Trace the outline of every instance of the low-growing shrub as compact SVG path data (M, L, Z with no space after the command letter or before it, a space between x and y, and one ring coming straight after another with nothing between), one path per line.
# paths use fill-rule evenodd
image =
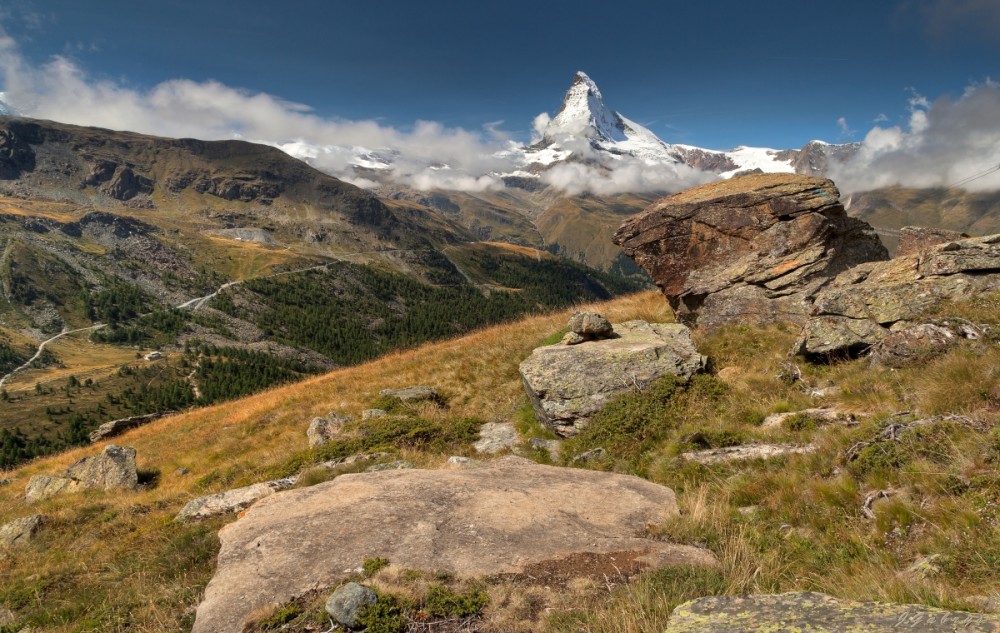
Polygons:
M459 618L467 617L477 614L486 606L488 599L486 592L480 588L474 587L463 593L456 592L442 585L435 584L430 586L424 601L424 608L431 616Z

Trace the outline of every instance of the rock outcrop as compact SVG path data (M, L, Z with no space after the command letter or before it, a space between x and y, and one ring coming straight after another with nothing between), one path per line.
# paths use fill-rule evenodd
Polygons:
M136 416L110 421L102 424L90 434L89 438L91 443L95 443L105 439L119 435L127 431L149 423L165 415L164 413L155 413L144 415Z
M850 354L865 350L893 332L916 324L910 321L945 300L965 300L980 294L1000 289L1000 234L983 237L964 239L934 246L927 250L902 256L889 261L862 264L841 274L816 296L813 314L805 324L795 351L809 355Z
M313 589L334 586L370 557L383 557L401 569L432 570L467 577L520 573L534 565L565 558L579 552L597 555L631 552L648 568L672 564L716 564L712 554L694 547L676 545L644 536L648 527L679 514L672 490L635 477L584 470L543 466L522 458L506 457L479 469L405 470L343 475L330 482L271 495L256 504L239 520L222 528L217 570L198 609L192 633L237 633L250 612L263 604L280 603Z
M306 432L310 448L315 448L323 445L335 439L342 432L344 425L350 421L349 417L332 412L324 417L317 417L312 420Z
M135 459L136 455L135 449L130 447L120 447L112 444L105 447L99 455L82 458L68 468L62 476L35 475L30 479L26 489L25 497L27 502L34 502L57 494L84 489L119 489L134 490L138 485L138 476Z
M20 547L26 545L34 536L40 528L49 518L47 515L36 514L16 519L0 526L0 550L15 547Z
M384 389L379 392L380 397L396 398L405 403L417 403L426 401L440 403L442 399L439 393L432 387L420 385L396 389Z
M251 506L255 502L276 492L290 488L296 483L297 477L290 477L281 479L258 483L247 486L209 495L192 500L185 505L175 518L176 521L190 521L208 518L225 514L233 514L241 511Z
M604 407L608 399L631 388L642 388L669 373L686 379L705 368L707 360L694 347L687 327L679 324L653 324L637 320L613 325L617 337L592 341L572 346L553 345L537 348L520 366L520 372L538 420L565 438L577 434L590 418Z
M804 454L814 452L816 447L809 445L754 444L749 444L681 453L682 458L705 465L712 465L730 462L757 459L768 459L787 455Z
M810 314L813 297L837 274L863 262L888 259L888 254L869 224L847 216L837 190L831 180L787 174L757 174L704 185L661 199L620 227L613 241L649 273L668 300L680 322L710 329L730 323L762 325L781 320L802 325Z
M902 631L917 633L941 633L947 631L961 631L967 633L994 633L1000 629L1000 616L951 611L923 606L840 600L820 593L788 593L775 595L721 596L700 598L678 606L671 616L665 633L769 633L777 631L807 631L818 633L864 632L869 633L898 633Z

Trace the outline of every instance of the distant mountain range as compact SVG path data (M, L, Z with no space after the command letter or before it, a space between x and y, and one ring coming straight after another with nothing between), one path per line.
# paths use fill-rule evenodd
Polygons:
M812 141L800 150L782 150L743 146L727 151L718 151L680 144L669 144L641 125L608 108L597 85L584 72L577 72L557 114L545 127L540 140L528 146L512 150L528 173L536 173L555 163L587 157L595 157L612 167L615 161L625 157L638 159L650 165L685 165L725 177L749 171L806 173L812 175L823 173L830 159L842 160L854 152L858 145L833 145L820 141Z
M724 178L752 171L797 173L811 175L825 175L831 162L848 160L859 149L860 143L832 144L815 139L799 149L778 149L742 146L726 151L722 151L665 142L650 130L608 107L597 84L583 72L577 72L557 114L543 127L539 138L528 144L513 144L495 155L508 169L477 176L492 176L503 180L507 186L535 188L548 185L541 179L545 172L560 164L579 162L596 164L612 171L630 158L650 167L671 167L684 166ZM376 148L315 145L304 140L279 146L286 152L307 162L313 162L321 155L337 155L354 168L354 176L386 185L394 184L400 152L392 148ZM428 164L432 169L449 170L451 166L444 164Z

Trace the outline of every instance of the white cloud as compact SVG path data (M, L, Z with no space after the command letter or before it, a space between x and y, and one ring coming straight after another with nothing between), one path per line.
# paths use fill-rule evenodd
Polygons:
M593 152L578 152L589 158L583 162L566 162L557 164L541 174L541 181L563 191L570 196L589 192L600 195L611 195L620 193L657 191L666 192L675 192L718 179L718 175L693 168L683 164L650 164L643 160L623 155L616 160L601 162Z
M532 126L533 130L532 143L537 142L542 139L545 130L551 120L551 116L546 112L543 112L534 117Z
M857 134L856 130L852 130L849 125L846 118L842 116L837 119L837 124L841 131L841 136L847 139L853 138Z
M485 125L481 132L446 127L437 122L417 121L408 132L370 120L352 121L318 117L306 105L290 102L268 94L234 88L215 81L197 82L185 79L165 81L143 91L112 81L95 79L71 59L58 55L36 67L22 57L15 41L0 29L0 75L8 102L25 116L167 136L209 139L242 139L274 145L297 157L307 159L316 167L341 178L370 185L371 179L357 176L347 160L355 153L392 156L395 179L419 188L446 187L480 190L501 185L498 180L481 174L511 170L510 161L494 156L507 139L499 121Z
M497 174L516 170L517 150L511 151L510 136L501 129L503 121L486 122L478 132L448 127L434 121L417 121L408 132L370 120L352 121L317 117L307 105L287 101L273 95L234 88L215 81L169 80L147 89L138 89L113 81L95 79L70 58L56 55L43 65L33 66L20 55L17 44L0 30L0 76L6 89L6 99L25 116L167 136L209 139L240 139L271 144L325 172L362 187L375 187L380 176L422 190L437 188L470 191L496 190L505 186ZM589 192L608 194L629 191L676 190L716 178L685 166L653 165L625 157L615 161L593 153L588 141L582 140L571 148L589 164L560 165L542 175L544 181L571 194ZM544 112L533 119L534 140L539 140L551 117ZM369 170L358 172L354 166L359 163Z
M909 119L906 126L874 127L866 134L858 154L844 164L833 165L830 174L843 192L848 193L895 185L914 187L932 187L949 186L1000 164L1000 84L988 79L983 83L969 86L958 100L942 96L933 102L914 91L908 101ZM1000 171L962 185L969 190L1000 190Z

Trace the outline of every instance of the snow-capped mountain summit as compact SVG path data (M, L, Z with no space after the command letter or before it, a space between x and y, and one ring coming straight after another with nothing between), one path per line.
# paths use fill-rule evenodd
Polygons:
M607 142L616 142L626 140L624 124L619 115L608 109L596 84L584 72L578 71L575 76L572 85L565 95L561 109L555 117L549 122L544 131L544 137L554 142L568 137L585 136Z
M583 71L576 73L559 111L545 126L539 141L506 154L516 154L521 167L519 174L529 172L538 173L566 161L598 162L612 169L631 158L648 167L685 165L694 169L727 177L748 170L759 170L765 172L792 172L796 170L797 150L740 147L725 152L665 142L648 129L606 106L598 85Z
M582 71L578 71L563 100L561 110L543 127L541 140L524 149L524 165L538 164L545 165L568 159L574 154L587 154L592 150L598 152L597 157L613 157L630 156L644 160L649 164L675 163L679 160L672 154L671 147L646 128L609 109L604 102L602 94L594 81Z
M407 186L422 190L441 189L478 190L508 186L537 189L551 186L564 191L661 191L749 171L823 173L831 160L837 161L854 150L815 141L801 150L739 147L727 152L665 142L649 129L610 109L596 83L585 72L576 72L556 114L542 113L536 120L535 138L528 145L510 141L504 148L477 157L455 156L453 162L402 147L369 147L311 143L307 138L275 144L278 148L333 175L367 188Z

